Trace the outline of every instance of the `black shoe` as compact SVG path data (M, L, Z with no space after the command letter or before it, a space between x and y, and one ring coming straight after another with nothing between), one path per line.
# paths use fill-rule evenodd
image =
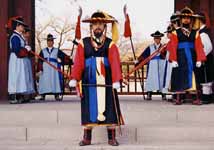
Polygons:
M62 101L62 97L59 96L61 95L55 95L55 100L58 101Z
M152 100L151 92L149 92L148 91L146 100Z
M108 135L108 144L112 146L119 146L119 144L115 137L116 137L116 130L114 129L107 129Z
M91 145L91 139L92 135L91 137L92 133L92 129L84 129L84 131L83 140L79 142L79 146L82 146Z
M41 95L41 98L38 100L42 101L45 101L45 95Z
M166 95L164 94L162 94L162 100L165 100L163 101L167 100Z
M16 99L12 99L14 100L10 100L10 104L18 104L20 102Z

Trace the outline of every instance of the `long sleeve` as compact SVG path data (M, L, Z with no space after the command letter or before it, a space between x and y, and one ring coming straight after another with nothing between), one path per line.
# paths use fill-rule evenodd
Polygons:
M205 61L206 59L205 53L203 47L203 46L199 33L197 32L195 40L195 48L197 57L197 61Z
M29 53L28 53L27 49L26 49L23 47L21 47L20 39L16 36L15 36L11 39L12 47L12 51L15 52L16 56L20 58L27 57Z
M174 33L173 32L170 38L170 42L168 46L167 44L167 51L168 49L170 53L169 54L169 60L172 61L177 61L177 54L178 40L177 35Z
M77 49L76 54L74 60L74 64L72 69L71 78L78 80L78 81L81 80L83 69L84 71L85 66L84 59L85 61L84 52L84 47L82 43L79 43Z
M71 61L70 57L60 50L58 52L58 58L60 58L62 60L63 64L70 64L71 62Z
M112 75L112 82L117 82L122 80L122 73L121 69L120 60L119 51L116 45L115 44L111 44L109 48L108 55L108 57L111 69Z
M141 54L138 58L138 60L139 62L150 56L150 47L147 47Z
M37 71L37 72L42 71L43 71L43 60L39 59L38 58ZM44 58L42 50L41 50L39 54L40 57Z
M206 56L211 52L213 48L212 45L211 41L208 35L209 34L203 33L200 34L200 35L203 46L205 53Z

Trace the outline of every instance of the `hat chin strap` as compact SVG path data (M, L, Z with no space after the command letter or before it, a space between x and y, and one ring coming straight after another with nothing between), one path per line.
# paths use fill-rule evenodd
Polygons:
M94 34L91 28L90 32L91 38L91 42L94 48L98 49L98 48L102 47L106 38L106 33L107 31L106 26L100 38L97 38Z

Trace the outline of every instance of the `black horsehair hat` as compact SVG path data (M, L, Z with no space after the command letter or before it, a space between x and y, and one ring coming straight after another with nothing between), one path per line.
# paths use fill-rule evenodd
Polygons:
M46 40L48 41L49 40L53 40L57 38L53 37L53 35L49 33L47 36Z
M156 38L160 38L164 36L164 34L157 30L156 32L151 34L152 37Z
M19 17L17 18L13 20L12 20L16 27L18 25L24 25L22 26L27 27L27 25L24 21L23 17Z

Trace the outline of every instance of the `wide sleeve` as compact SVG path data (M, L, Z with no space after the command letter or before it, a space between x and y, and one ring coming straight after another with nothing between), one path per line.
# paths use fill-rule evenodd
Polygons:
M197 61L205 61L206 60L206 56L204 51L202 42L198 31L196 34L195 43L195 47L197 59Z
M109 49L108 53L108 57L111 69L112 75L112 80L113 84L115 82L122 81L122 74L120 60L119 51L117 47L114 43L111 43Z
M139 62L150 56L150 47L148 46L141 54L138 58L138 60Z
M69 56L64 53L63 51L59 50L58 53L58 58L60 58L61 59L63 64L65 65L66 64L73 64L71 63L72 61Z
M16 56L20 58L27 57L29 53L28 52L26 48L22 47L21 48L21 43L19 38L16 36L15 36L11 39L12 47L13 51L15 52Z
M42 59L38 59L37 68L37 72L42 71L43 71L43 60ZM42 50L41 50L39 54L40 57L43 58L44 58Z
M205 53L206 57L212 50L214 48L212 47L212 43L208 35L209 34L203 33L200 34L200 35L203 46Z
M167 49L169 52L169 60L172 61L177 61L177 54L178 40L177 35L175 33L171 33L173 34L171 35L169 44L167 45Z
M84 71L85 66L84 59L85 61L84 52L84 46L82 42L81 41L78 45L74 60L74 64L72 69L71 78L72 79L76 79L77 81L81 80L83 69Z

